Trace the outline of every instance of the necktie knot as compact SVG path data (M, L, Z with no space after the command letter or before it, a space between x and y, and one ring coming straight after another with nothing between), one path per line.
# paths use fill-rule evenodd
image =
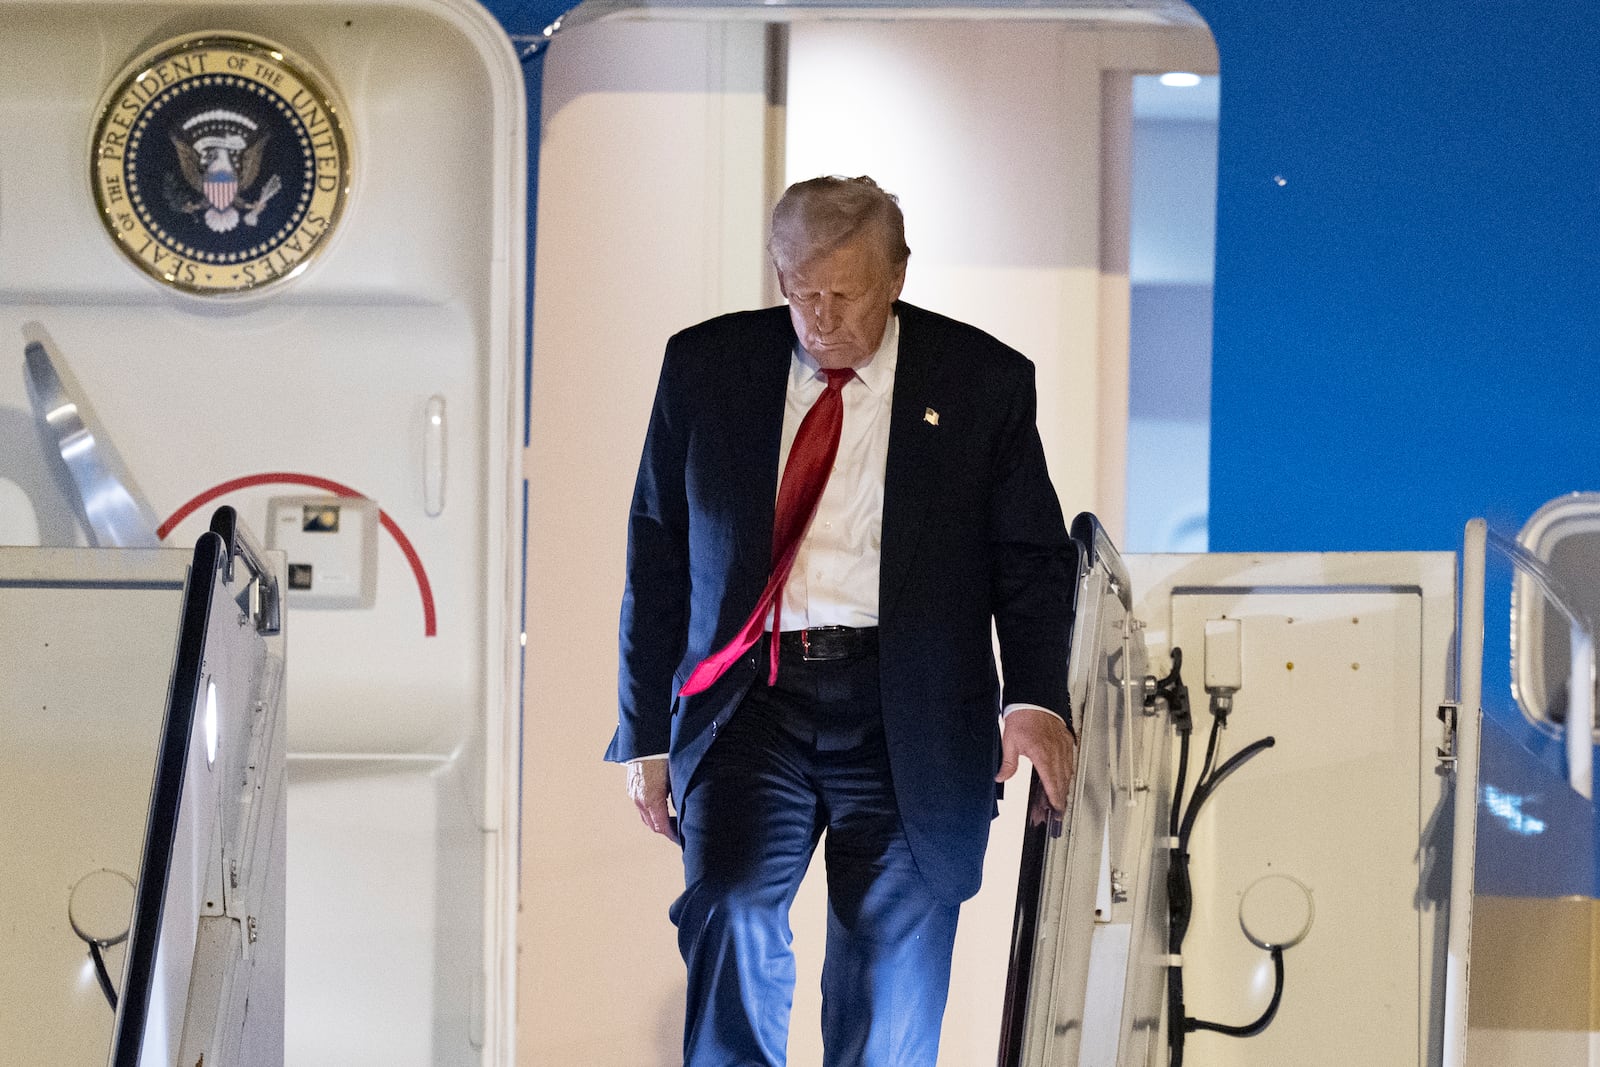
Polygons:
M835 392L842 391L843 387L855 376L855 371L850 368L825 368L822 373L827 377L827 390Z

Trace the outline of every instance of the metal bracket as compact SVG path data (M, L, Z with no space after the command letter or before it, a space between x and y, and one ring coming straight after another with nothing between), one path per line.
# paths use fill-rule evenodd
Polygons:
M1144 716L1153 716L1158 714L1160 710L1157 706L1158 686L1158 679L1153 675L1147 675L1142 679L1141 690L1141 708Z
M1459 704L1446 703L1439 706L1437 716L1443 725L1442 743L1435 751L1441 767L1454 772L1457 762L1457 732Z
M258 633L271 636L281 632L281 595L276 574L263 561L263 554L246 528L238 522L237 515L233 507L223 506L213 514L210 529L222 538L225 546L220 563L224 582L234 582L234 561L236 557L245 564L250 576L245 587L237 599L242 612L253 622Z

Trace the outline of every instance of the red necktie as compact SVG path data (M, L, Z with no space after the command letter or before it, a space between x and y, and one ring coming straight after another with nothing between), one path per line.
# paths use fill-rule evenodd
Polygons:
M679 691L680 696L694 695L707 689L761 637L768 609L774 610L768 685L776 681L782 591L836 459L843 419L842 388L856 373L849 369L824 369L828 382L825 390L805 415L798 429L783 473L775 509L773 533L773 567L768 581L748 620L731 642L699 663Z

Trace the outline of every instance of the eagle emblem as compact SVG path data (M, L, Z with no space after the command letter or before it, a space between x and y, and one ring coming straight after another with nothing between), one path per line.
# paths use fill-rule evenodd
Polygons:
M209 229L220 234L234 230L242 219L246 226L256 227L264 208L282 189L282 179L276 174L269 175L252 198L251 191L257 184L271 130L262 131L258 122L235 110L211 109L194 114L169 134L182 176L167 172L164 191L169 206L191 217L199 215Z
M123 254L159 283L198 296L225 296L264 288L300 276L342 219L352 174L342 106L316 74L274 42L248 35L198 32L161 42L130 61L104 96L94 135L93 176L95 199L105 230Z

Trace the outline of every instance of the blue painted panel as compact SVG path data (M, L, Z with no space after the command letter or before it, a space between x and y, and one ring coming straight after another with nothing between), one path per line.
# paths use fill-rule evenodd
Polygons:
M1600 70L1600 7L1537 0L1513 7L1434 0L1398 5L1200 0L1218 42L1222 74L1213 410L1211 545L1218 550L1452 548L1466 519L1480 513L1511 529L1553 494L1600 483L1589 427L1591 382L1600 350L1600 161L1592 81Z
M1484 728L1477 826L1477 863L1475 885L1479 892L1502 896L1548 898L1596 895L1594 816L1592 806L1567 788L1559 777L1551 774L1547 765L1529 753L1494 720L1487 720Z

